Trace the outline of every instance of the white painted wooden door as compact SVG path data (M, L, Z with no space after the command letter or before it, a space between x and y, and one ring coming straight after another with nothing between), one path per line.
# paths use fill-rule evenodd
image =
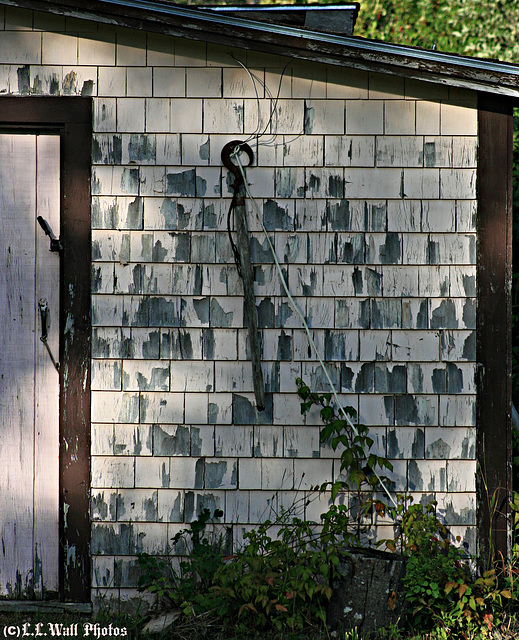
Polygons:
M0 134L0 596L14 599L51 597L51 593L58 591L58 519L59 376L41 340L41 319L38 305L40 300L47 300L50 320L48 343L57 360L59 352L59 254L50 252L50 242L37 222L37 216L42 216L58 238L59 234L60 189L59 184L59 135Z

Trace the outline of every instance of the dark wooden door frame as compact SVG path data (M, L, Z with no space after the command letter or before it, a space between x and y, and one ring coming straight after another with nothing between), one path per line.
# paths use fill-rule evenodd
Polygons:
M90 98L72 97L1 97L0 102L0 127L18 130L29 129L34 131L49 129L60 131L60 189L61 221L60 238L63 246L60 263L61 276L60 293L60 421L59 466L60 494L59 505L60 555L59 559L60 597L63 602L90 602L90 529L89 506L90 482L90 229L90 189L92 106Z
M477 430L478 496L477 515L480 558L483 563L499 551L506 555L510 551L511 531L508 504L512 486L511 469L512 458L511 443L511 373L512 342L511 325L512 231L513 214L512 209L512 100L504 97L480 93L478 99L478 123L479 139L477 192L478 196L477 341Z

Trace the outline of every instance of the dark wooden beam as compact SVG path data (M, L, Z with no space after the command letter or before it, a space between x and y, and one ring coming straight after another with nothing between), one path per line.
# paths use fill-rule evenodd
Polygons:
M499 551L506 556L510 549L509 499L511 490L511 345L512 210L512 101L480 93L478 102L479 114L478 121L479 139L477 191L478 195L477 340L477 399L478 516L478 523L481 561L486 562Z

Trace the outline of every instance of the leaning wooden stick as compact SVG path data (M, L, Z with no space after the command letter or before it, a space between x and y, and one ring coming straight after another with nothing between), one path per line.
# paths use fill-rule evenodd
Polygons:
M234 193L232 206L235 212L236 232L237 243L236 248L239 256L240 274L243 280L244 294L244 314L248 329L252 368L254 392L258 411L263 411L265 407L265 395L258 334L257 311L255 303L253 269L250 254L248 226L245 205L246 192L242 174L238 167L232 162L231 155L238 147L249 155L249 165L253 158L253 153L249 145L240 141L232 141L223 148L221 156L224 164L234 175Z

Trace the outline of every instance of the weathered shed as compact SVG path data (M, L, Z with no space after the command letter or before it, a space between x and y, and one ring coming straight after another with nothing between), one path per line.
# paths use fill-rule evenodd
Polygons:
M170 539L205 506L221 508L238 544L244 531L261 521L272 502L285 505L339 473L333 452L319 446L319 419L302 419L294 379L301 376L317 390L326 386L319 363L280 285L262 229L250 209L249 220L266 408L256 410L242 294L227 231L227 214L232 192L220 155L229 140L247 140L255 154L246 176L292 291L329 366L334 385L372 431L378 451L392 460L394 489L437 500L447 524L469 544L488 548L490 497L497 491L501 505L510 489L511 112L519 90L519 67L389 44L248 17L143 0L0 0L0 221L0 425L0 595L15 599L52 597L80 604L113 597L130 606L136 596L137 553L164 554ZM498 516L493 528L496 543L507 549L507 518ZM324 500L310 504L305 516L317 520Z

